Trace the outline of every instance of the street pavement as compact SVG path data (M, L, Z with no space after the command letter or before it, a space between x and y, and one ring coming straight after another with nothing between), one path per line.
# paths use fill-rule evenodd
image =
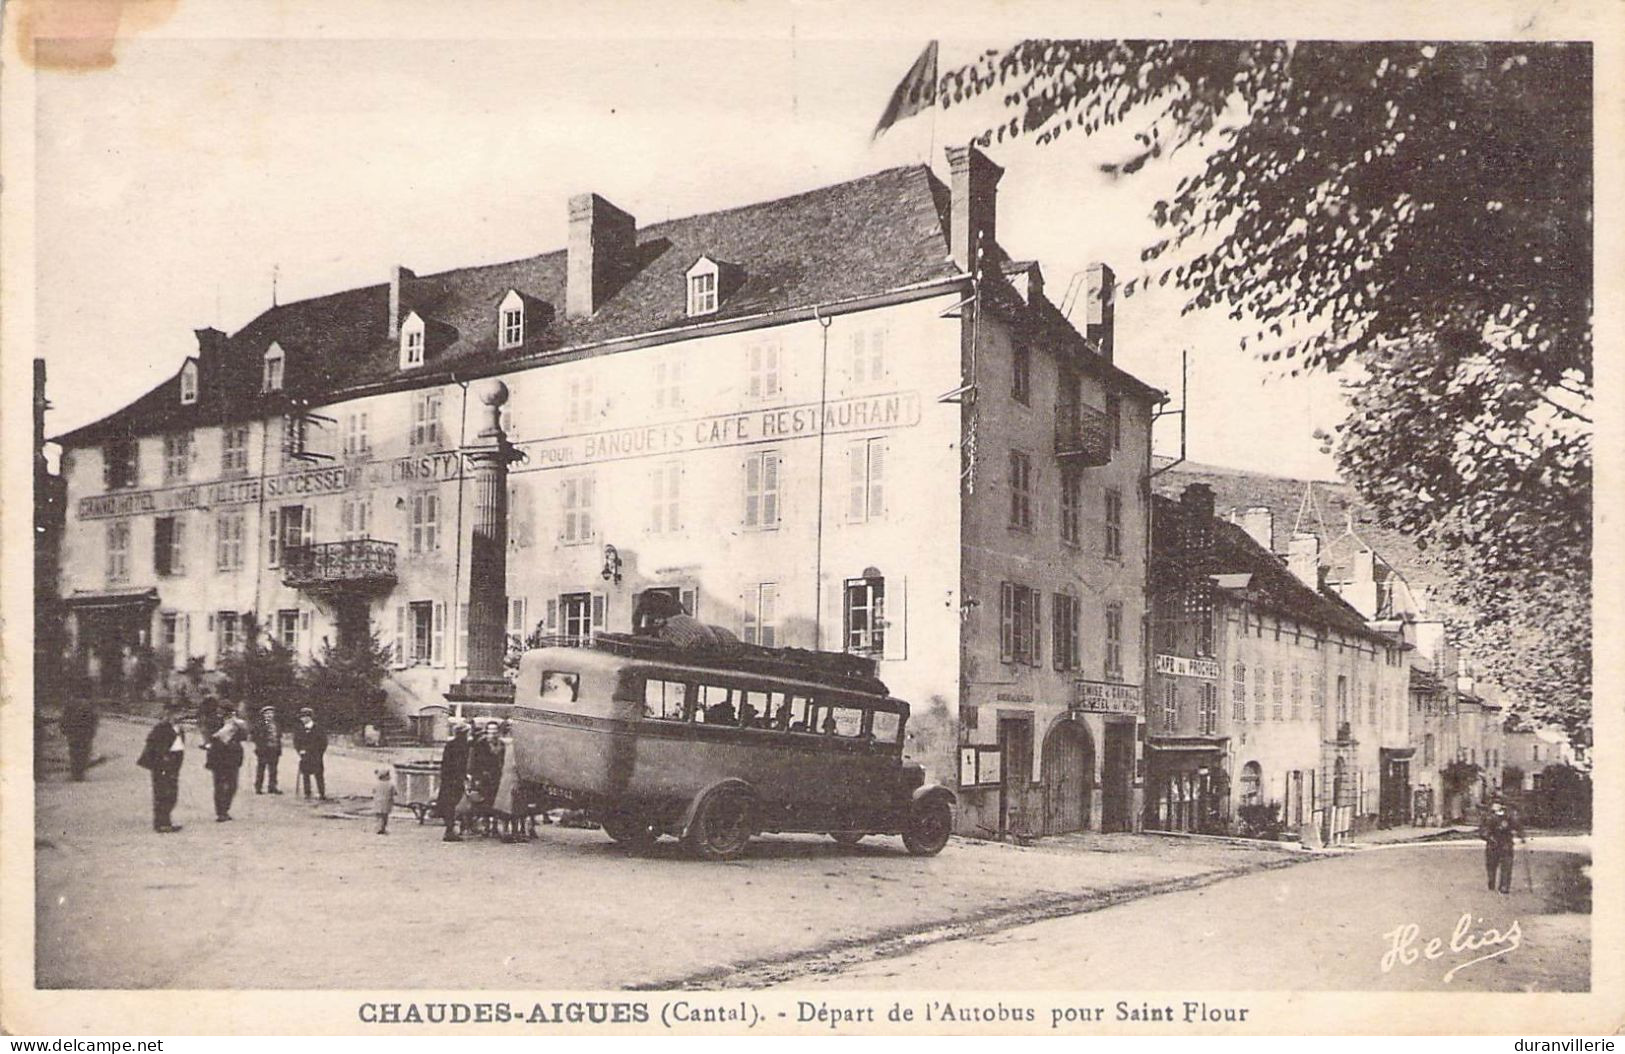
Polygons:
M1009 987L1075 990L1403 990L1588 991L1591 970L1589 854L1585 838L1535 838L1527 861L1516 860L1513 893L1504 895L1486 890L1481 841L1471 840L1357 850L1290 869L1248 874L1206 887L1138 900L1094 912L1007 929L978 940L941 943L896 956L878 956L785 981L796 988L895 989L931 990L961 986L968 977L1007 977Z
M39 987L176 988L495 987L589 989L827 983L879 986L903 982L905 966L952 988L979 974L985 956L1008 957L1021 967L1005 975L1021 987L1100 983L1118 988L1181 946L1195 961L1230 962L1231 987L1262 986L1266 974L1313 986L1343 987L1354 966L1293 976L1286 966L1313 959L1285 947L1278 934L1307 932L1340 912L1339 899L1392 897L1381 915L1345 924L1343 957L1363 963L1377 921L1439 925L1438 905L1412 901L1418 882L1403 853L1433 853L1426 864L1471 896L1478 856L1466 849L1372 850L1325 862L1285 848L1132 835L1071 836L1022 847L955 838L937 858L910 858L895 838L872 839L850 852L819 836L765 836L741 860L721 865L689 860L670 839L641 855L614 845L599 831L542 826L535 842L513 845L482 839L442 844L440 828L397 810L387 837L375 835L367 798L383 753L359 751L328 755L329 803L294 797L295 755L283 754L285 796L255 796L249 759L231 823L214 823L202 752L192 748L182 775L177 834L152 833L147 774L133 764L147 725L109 717L97 737L103 757L84 784L66 781L53 759L61 743L46 743L45 778L36 785L36 968ZM1527 962L1545 947L1555 975L1570 979L1589 915L1561 916L1542 898L1521 894L1506 905L1520 914L1525 948L1459 975L1457 988ZM1043 952L1039 926L1059 926L1067 955ZM1263 943L1281 967L1272 973L1244 954ZM1536 884L1552 887L1554 859L1537 860ZM1385 984L1422 983L1417 969L1386 976ZM1151 971L1152 987L1174 984L1176 974ZM939 956L969 956L959 974ZM1566 956L1551 950L1557 933L1567 934ZM1482 914L1492 902L1461 901Z

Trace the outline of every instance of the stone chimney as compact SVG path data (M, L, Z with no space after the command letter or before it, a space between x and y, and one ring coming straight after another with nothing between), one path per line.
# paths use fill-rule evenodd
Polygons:
M391 270L389 294L388 337L393 340L398 339L400 334L400 324L402 320L403 298L403 287L407 281L416 278L414 271L398 265Z
M568 253L566 301L566 318L585 319L594 314L619 287L636 264L636 220L595 193L575 195L569 200Z
M1096 345L1105 361L1112 362L1114 354L1115 274L1107 264L1097 262L1089 265L1086 271L1086 285L1087 305L1085 335L1088 340Z
M198 393L200 402L214 398L218 388L216 379L223 365L226 353L227 335L214 327L205 327L194 331L198 352Z
M1313 534L1300 532L1294 534L1289 542L1287 562L1289 571L1308 587L1318 592L1320 587L1319 537Z
M975 256L978 244L990 257L996 242L996 186L1005 171L974 146L954 146L946 149L950 172L951 205L950 216L950 258L962 272L971 273L975 270Z
M1274 552L1273 513L1268 506L1253 506L1234 510L1231 515L1231 522L1239 526L1259 545L1270 552Z
M1184 531L1183 547L1188 550L1203 550L1211 548L1213 542L1214 492L1207 483L1191 483L1186 486L1181 495L1180 502Z

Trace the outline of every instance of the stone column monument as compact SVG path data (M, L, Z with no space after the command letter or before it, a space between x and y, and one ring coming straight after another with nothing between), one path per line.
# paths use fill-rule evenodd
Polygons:
M503 381L492 378L477 383L476 387L481 425L472 443L461 451L472 473L474 507L468 578L468 666L465 678L446 691L446 699L461 710L468 703L512 704L514 686L503 674L506 617L507 483L509 464L522 457L504 433L500 423L501 409L510 395Z

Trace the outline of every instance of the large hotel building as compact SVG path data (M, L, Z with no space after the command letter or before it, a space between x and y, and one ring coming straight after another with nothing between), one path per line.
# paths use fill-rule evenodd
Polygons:
M109 677L139 649L178 669L197 656L210 668L256 624L308 659L329 642L371 632L392 649L391 706L404 717L436 704L465 670L468 543L473 497L459 450L473 442L470 382L499 376L513 392L502 423L524 457L511 468L507 598L510 635L627 630L638 594L669 589L699 617L755 642L868 653L893 692L913 704L908 752L961 794L960 829L971 834L1133 829L1140 817L1151 418L1163 395L1113 365L1113 275L1102 266L1088 272L1081 333L1046 296L1039 266L1007 257L995 236L997 167L976 149L950 149L947 185L922 166L895 169L785 199L647 226L594 194L570 200L568 248L521 260L421 276L397 267L387 283L272 307L235 334L198 330L198 349L169 380L108 417L59 437L68 503L60 563L71 659L88 676Z

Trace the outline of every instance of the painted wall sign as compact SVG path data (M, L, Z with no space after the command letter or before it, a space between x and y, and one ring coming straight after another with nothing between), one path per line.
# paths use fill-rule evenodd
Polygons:
M87 520L253 503L264 497L269 500L332 494L373 487L455 480L462 474L458 451L439 451L385 460L326 465L272 475L86 496L76 504L77 519ZM708 416L683 422L617 429L517 443L528 459L514 468L516 473L707 449L818 436L820 420L819 405L815 403ZM886 430L918 425L921 405L917 391L835 400L826 405L822 416L824 434Z
M1155 656L1155 673L1214 680L1219 678L1219 667L1217 662L1212 660L1160 654Z
M1032 703L1035 698L1029 693L1016 692L1010 691L1001 691L995 693L994 699L999 702Z
M1078 680L1074 682L1074 691L1071 709L1091 712L1141 714L1141 686L1113 682Z
M460 457L456 451L441 451L386 460L320 466L262 477L234 479L139 491L118 492L81 498L76 507L78 518L84 520L252 503L259 501L262 494L268 500L336 494L368 487L455 480L460 472Z
M517 443L528 459L513 470L517 473L649 456L670 455L686 451L762 443L820 435L819 405L815 402L791 406L709 416L676 423L648 425ZM899 392L831 401L824 407L823 434L886 430L917 425L921 414L918 392Z

